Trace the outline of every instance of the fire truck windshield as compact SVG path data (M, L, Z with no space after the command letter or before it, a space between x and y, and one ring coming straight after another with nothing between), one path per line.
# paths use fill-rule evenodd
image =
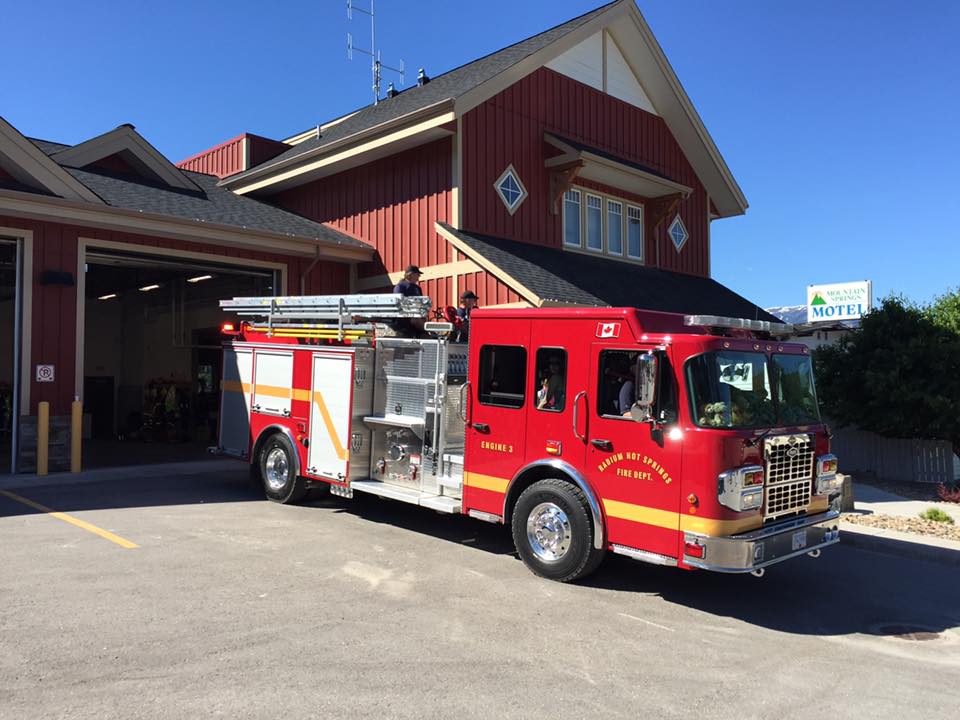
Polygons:
M715 351L694 357L686 365L687 382L693 408L695 422L702 427L721 428L758 428L807 424L819 421L810 357L778 354L769 357L763 353L728 351Z

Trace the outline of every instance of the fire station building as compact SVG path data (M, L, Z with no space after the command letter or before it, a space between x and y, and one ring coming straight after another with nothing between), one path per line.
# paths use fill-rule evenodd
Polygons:
M0 349L0 472L32 469L38 401L52 406L51 469L66 438L62 430L74 398L83 400L86 465L126 464L200 457L215 433L220 366L217 299L245 295L389 292L409 263L423 269L421 284L436 306L456 305L460 292L474 290L484 306L619 306L777 320L710 277L710 223L746 212L745 198L633 0L619 0L434 78L422 73L417 85L284 140L246 133L174 165L127 124L74 146L34 139L0 119Z

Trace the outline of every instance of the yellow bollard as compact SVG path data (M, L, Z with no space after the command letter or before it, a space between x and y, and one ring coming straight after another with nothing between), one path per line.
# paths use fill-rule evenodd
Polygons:
M37 436L37 475L44 476L48 474L49 436L49 402L45 401L41 401L38 405Z
M81 470L81 457L82 441L81 437L82 431L82 403L77 396L71 406L71 462L70 469L71 473L79 473Z

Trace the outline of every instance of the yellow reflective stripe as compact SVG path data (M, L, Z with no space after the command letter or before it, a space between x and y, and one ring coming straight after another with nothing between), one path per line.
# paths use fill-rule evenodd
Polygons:
M294 388L292 391L292 398L293 400L309 402L310 400L310 391L308 390Z
M289 399L291 395L292 389L288 387L275 386L260 384L259 383L254 386L254 396L258 395L272 397Z
M674 530L694 532L712 536L732 535L756 529L762 525L762 520L758 515L738 520L722 520L702 517L695 515L685 515L675 512L613 500L603 499L606 516Z
M501 494L505 493L509 484L508 479L470 472L464 472L464 484L471 487L496 492Z
M314 401L321 414L325 427L333 445L338 459L342 461L347 461L349 457L348 453L339 439L336 429L322 395L319 391L314 391L313 395Z
M733 535L757 529L762 526L762 518L758 515L738 520L722 520L699 517L695 515L680 515L680 530L712 536L722 536Z
M675 530L679 527L679 513L613 500L604 499L603 503L607 516Z

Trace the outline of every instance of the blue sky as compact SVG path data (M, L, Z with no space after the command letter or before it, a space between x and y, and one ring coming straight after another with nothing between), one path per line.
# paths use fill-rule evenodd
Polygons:
M960 4L949 0L919 2L807 2L642 0L639 5L751 204L746 216L713 223L713 275L760 305L802 304L807 284L872 279L876 298L896 291L921 302L960 283L960 178ZM358 44L368 44L368 23L359 15L348 23L345 0L273 2L54 2L6 3L3 24L33 30L7 34L0 70L0 113L27 135L73 143L129 121L173 161L245 131L282 138L370 101L370 65L362 55L347 61L345 35L352 31ZM405 59L409 85L421 65L435 75L596 7L596 0L485 0L481 2L378 0L378 43L388 64Z

